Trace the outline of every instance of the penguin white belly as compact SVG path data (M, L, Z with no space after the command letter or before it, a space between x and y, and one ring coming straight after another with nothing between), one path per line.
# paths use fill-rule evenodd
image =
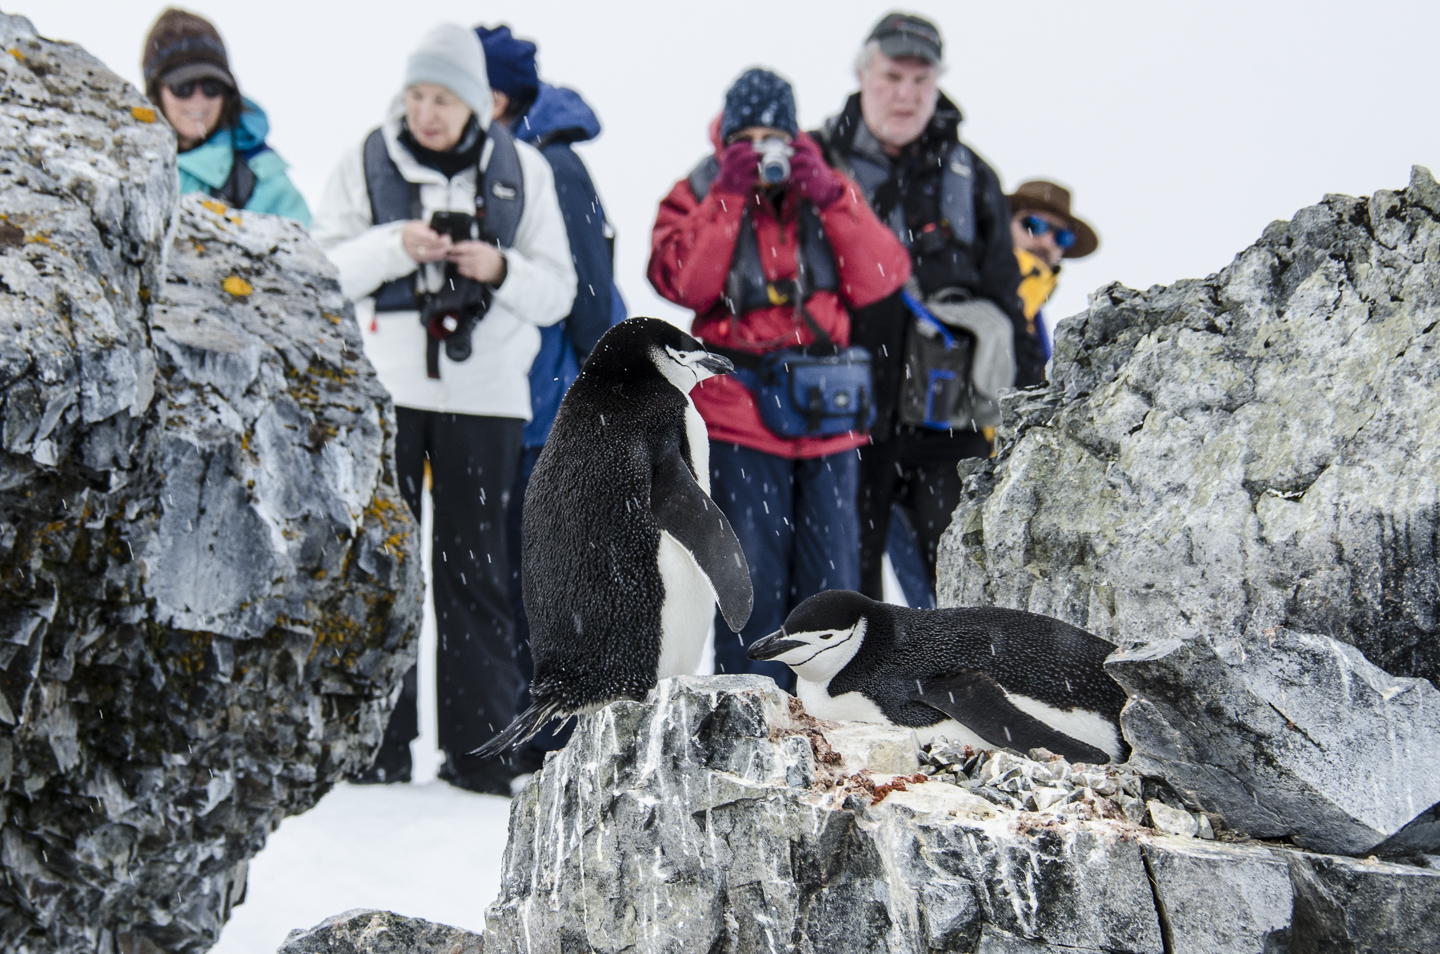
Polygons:
M1066 712L1029 697L1011 693L1007 697L1017 708L1071 737L1105 751L1117 762L1121 757L1122 747L1114 725L1098 713L1078 709ZM833 721L855 721L890 725L889 720L875 703L860 693L851 691L832 698L824 685L797 678L796 693L810 715ZM953 719L945 719L932 725L914 728L919 743L924 746L939 738L984 749L994 748L992 743L982 738L962 723Z
M657 558L658 566L664 588L664 597L660 615L662 642L657 671L657 679L693 674L699 666L715 607L715 593L709 581L690 552L667 532L661 531Z
M796 693L810 715L832 721L853 721L882 724L893 724L876 704L861 693L853 691L832 698L824 685L798 678ZM955 742L988 749L993 747L957 720L947 719L934 725L914 728L919 744L923 746L938 738L945 738Z
M1035 699L1015 693L1007 693L1008 700L1019 709L1072 738L1103 750L1116 762L1120 760L1123 747L1115 724L1098 713L1078 708L1068 711L1061 710Z
M708 429L688 393L686 399L687 406L684 417L686 435L697 482L708 497L710 493L710 478L708 460Z

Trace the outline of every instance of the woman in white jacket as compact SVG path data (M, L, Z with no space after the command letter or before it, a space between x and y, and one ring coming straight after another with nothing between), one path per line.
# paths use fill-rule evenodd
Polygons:
M397 413L396 470L402 491L418 520L427 459L431 469L434 522L432 571L439 640L437 675L439 742L446 755L441 777L465 788L508 795L512 768L464 757L514 717L518 683L512 618L508 606L504 507L518 467L523 427L530 415L528 371L541 342L538 328L560 321L572 308L576 279L550 167L541 154L490 123L492 104L482 46L473 31L449 23L430 31L407 62L405 89L385 123L342 160L326 187L311 232L339 270L343 292L354 301L368 357L394 398ZM409 742L417 733L415 674L412 670L368 781L401 781L410 778ZM474 214L485 231L453 235L429 227L435 212ZM465 330L479 316L465 348Z

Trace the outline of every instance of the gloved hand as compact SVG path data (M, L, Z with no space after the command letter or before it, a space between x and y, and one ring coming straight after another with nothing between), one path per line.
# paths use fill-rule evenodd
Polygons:
M827 165L817 145L808 138L798 138L791 143L794 153L790 158L791 173L789 181L801 195L814 203L817 208L825 208L840 198L844 190L844 183Z
M724 192L740 195L746 194L757 184L759 177L759 156L750 140L740 140L725 148L720 157L720 173L711 187Z

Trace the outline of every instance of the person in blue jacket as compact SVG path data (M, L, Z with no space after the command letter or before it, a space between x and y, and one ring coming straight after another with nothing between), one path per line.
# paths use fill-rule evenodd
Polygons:
M577 276L577 292L571 313L561 322L541 329L543 343L530 371L532 419L524 430L522 466L507 517L513 579L511 595L523 670L529 678L528 627L523 609L519 577L521 512L528 479L552 426L561 400L603 332L626 317L626 308L613 276L613 235L588 170L571 146L597 138L601 129L598 118L577 91L541 82L538 76L535 43L513 37L507 25L491 29L478 27L495 107L494 119L505 123L518 138L538 148L551 165ZM543 734L519 753L521 761L538 763L544 749L562 746L568 732L557 736ZM521 706L529 704L528 688L522 692Z
M229 67L226 47L213 25L199 16L176 9L166 9L155 22L145 43L142 65L147 94L177 133L180 194L203 192L236 208L288 217L309 227L310 210L286 173L287 163L265 143L270 124L261 107L241 95Z

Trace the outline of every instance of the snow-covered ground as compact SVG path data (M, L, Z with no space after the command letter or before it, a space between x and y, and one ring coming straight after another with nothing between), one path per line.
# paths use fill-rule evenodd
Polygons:
M506 839L510 800L496 796L473 794L436 780L421 784L381 786L340 785L309 812L286 820L251 864L246 902L235 909L214 954L273 954L292 928L313 926L327 917L354 908L378 908L478 931L483 928L485 907L498 895L501 859Z

